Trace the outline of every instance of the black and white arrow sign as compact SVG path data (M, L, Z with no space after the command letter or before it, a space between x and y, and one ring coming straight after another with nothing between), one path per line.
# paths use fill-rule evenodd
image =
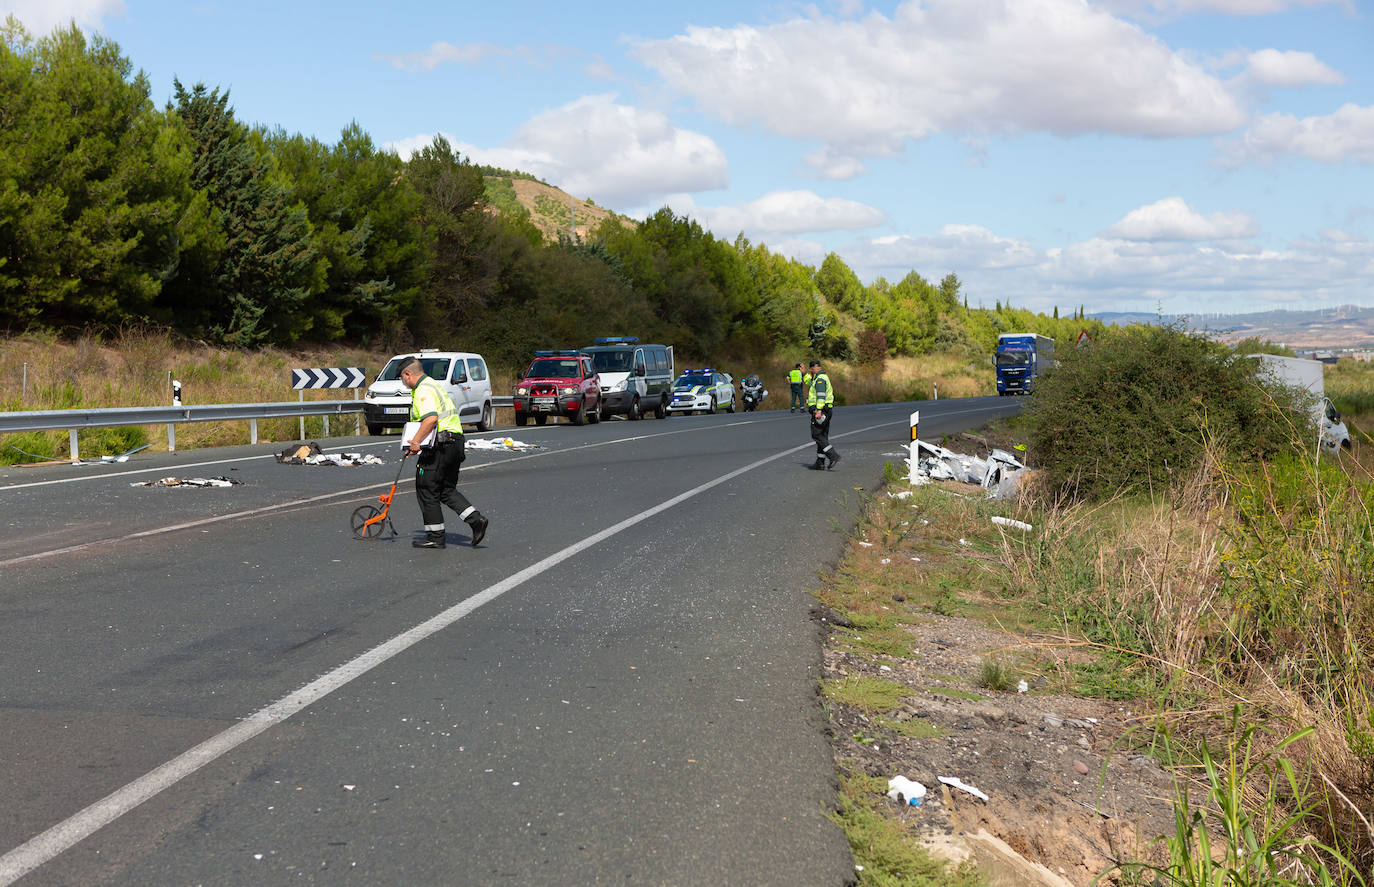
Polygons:
M366 376L363 368L312 368L292 370L292 389L307 389L360 388L366 385Z

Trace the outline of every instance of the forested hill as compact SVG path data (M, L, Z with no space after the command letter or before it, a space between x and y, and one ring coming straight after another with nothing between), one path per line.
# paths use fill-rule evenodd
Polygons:
M208 342L238 347L345 342L400 348L423 342L477 348L498 362L513 363L531 349L585 342L597 335L625 332L672 343L697 358L770 354L868 360L941 351L987 355L1001 330L1028 330L1070 341L1084 328L1100 334L1100 323L1010 309L970 310L956 269L913 270L900 280L863 283L837 254L813 268L743 239L720 241L692 219L666 210L632 221L524 174L476 167L440 139L403 161L352 123L332 145L278 127L248 126L219 87L174 81L164 108L152 102L153 86L115 44L70 27L32 38L11 18L0 34L0 330L86 331L153 323Z

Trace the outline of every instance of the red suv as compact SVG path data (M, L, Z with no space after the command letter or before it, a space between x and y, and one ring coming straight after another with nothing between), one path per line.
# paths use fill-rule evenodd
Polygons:
M544 425L550 416L567 416L574 425L601 421L602 397L598 375L593 369L591 357L579 351L535 351L535 358L524 372L516 386L513 401L516 426L525 426L532 416L537 425Z

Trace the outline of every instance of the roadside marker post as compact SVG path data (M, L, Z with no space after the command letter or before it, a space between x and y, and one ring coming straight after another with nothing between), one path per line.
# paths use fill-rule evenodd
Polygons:
M917 483L918 436L919 410L910 414L910 435L908 464L909 468L909 482Z
M366 386L366 374L364 369L360 367L348 368L309 368L292 370L292 388L299 390L299 400L303 403L305 389L325 389L348 388L354 389L354 400L358 399L358 389ZM323 419L323 437L329 437L329 420L327 414ZM304 442L304 415L299 418L299 438ZM356 433L362 435L362 419L360 415L357 420Z

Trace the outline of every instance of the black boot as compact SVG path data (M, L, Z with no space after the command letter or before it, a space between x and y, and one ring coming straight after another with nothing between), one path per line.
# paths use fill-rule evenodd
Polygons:
M832 450L828 455L829 462L827 467L832 468L839 462L841 457L837 451Z
M474 548L481 542L485 535L489 522L480 512L473 514L467 521L471 529L472 536L471 540L471 544Z
M809 466L811 470L825 470L825 461L822 457L818 457L813 465Z
M414 548L432 549L442 549L446 547L445 533L427 533L425 538L415 540L411 543Z

